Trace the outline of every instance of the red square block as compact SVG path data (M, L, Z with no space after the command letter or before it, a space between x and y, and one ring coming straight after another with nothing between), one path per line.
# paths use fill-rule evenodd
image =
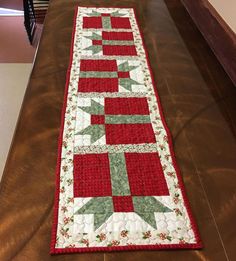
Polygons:
M92 40L92 44L95 45L102 45L102 40Z
M130 190L132 196L162 196L169 195L169 193L159 157L157 153L125 153L126 165L129 182Z
M149 110L147 100L146 98L142 98L131 97L127 98L105 98L105 114L116 115L120 115L118 114L125 115L149 115Z
M152 127L152 125L148 123L149 124L107 124L105 125L106 137L106 143L109 144L133 144L150 143L154 143L156 142L154 133Z
M116 60L81 60L80 65L80 71L117 71L118 69L117 65Z
M110 174L108 154L104 153L105 154L88 154L74 155L74 162L73 160L74 168L74 173L73 171L74 179L74 197L95 197L110 196L112 195L112 191Z
M105 40L125 40L130 41L134 40L132 32L109 32L103 31L102 34L102 39Z
M131 29L131 27L130 23L129 18L117 17L111 17L111 22L112 28L118 28Z
M83 17L83 28L102 28L102 18L100 17Z
M134 45L103 45L103 54L106 55L115 55L132 56L136 56L137 54L136 49Z
M132 197L130 196L113 196L112 198L113 200L114 212L134 212L133 202L132 201Z
M108 13L101 13L101 16L106 17L106 16L110 16L110 14Z
M118 72L118 78L130 78L130 73L128 72Z
M92 125L97 124L104 124L105 122L105 116L103 115L91 115L91 123Z
M78 87L78 91L81 92L118 92L118 78L80 78L79 80Z

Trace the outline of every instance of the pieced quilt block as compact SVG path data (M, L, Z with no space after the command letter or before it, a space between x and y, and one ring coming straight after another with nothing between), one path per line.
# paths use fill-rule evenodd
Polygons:
M86 29L95 29L99 28L106 29L131 29L131 26L129 18L125 17L117 17L112 14L106 13L102 13L104 14L99 14L98 16L84 17L83 20L83 28Z
M157 153L103 153L99 154L76 154L74 157L74 193L76 197L115 196L168 196L169 193L159 157ZM149 164L148 165L149 160L155 160Z
M82 53L85 55L89 55L91 54L95 56L103 56L101 55L108 56L137 56L137 51L134 42L134 38L132 32L119 32L121 31L115 32L103 31L99 31L93 32L87 31L83 33L82 44L83 48Z
M116 97L112 98L108 97L103 98L79 98L76 117L77 121L75 136L75 146L79 146L97 144L127 144L150 143L155 143L156 140L149 113L148 103L146 97L137 98L137 97L122 98ZM79 124L82 120L85 124Z
M103 218L99 222L99 217L94 217L94 229L98 229L100 225L103 226L107 219L116 212L134 212L141 218L151 226L156 227L154 212L148 210L140 209L140 204L153 204L152 209L156 207L156 211L162 210L170 213L172 210L165 206L153 196L168 196L169 194L159 158L158 153L100 153L102 154L74 155L74 197L91 197L94 199L87 202L76 214L92 214L96 214L96 209L95 202L105 204L109 204L109 207L98 214L104 214ZM151 165L148 165L146 159L155 160ZM144 168L145 172L143 173Z
M144 76L142 72L140 62L136 60L129 61L125 60L99 60L82 60L80 65L80 69L78 87L78 92L145 92L146 90L144 83Z
M166 126L152 79L141 37L134 14L133 9L123 8L93 8L79 7L76 13L72 55L70 65L63 112L64 116L59 145L57 173L57 193L55 203L55 219L52 238L51 253L62 253L100 251L110 251L144 249L201 248L201 242L186 199L180 175L176 166L170 136Z

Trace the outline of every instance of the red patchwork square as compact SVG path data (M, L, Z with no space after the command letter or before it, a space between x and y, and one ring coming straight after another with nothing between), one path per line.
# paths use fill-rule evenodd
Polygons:
M102 18L100 17L83 17L83 28L100 28L104 27L102 25Z
M154 143L156 142L154 133L152 127L152 125L148 123L149 124L107 124L105 125L106 137L106 143L109 144L133 144L150 143Z
M117 71L118 69L117 65L116 60L81 60L80 65L80 71Z
M127 98L105 98L105 114L116 115L120 115L118 114L125 115L149 115L149 110L147 100L146 98L142 98L131 97Z
M92 44L95 45L102 45L102 40L92 40Z
M130 73L128 72L118 72L118 78L130 78Z
M109 162L108 153L102 154L88 154L74 155L74 162L73 160L74 168L73 174L74 176L74 197L92 197L111 196L112 194L111 180L110 175Z
M92 126L94 124L104 124L105 122L105 116L103 115L91 115L91 122Z
M113 200L114 212L134 212L133 202L132 201L132 197L130 196L113 196L112 198Z
M78 91L83 92L118 92L118 78L80 78L79 80L78 87Z
M112 28L118 28L131 29L131 27L130 23L129 18L117 17L111 17L111 22Z
M103 45L103 54L106 55L117 55L132 56L136 56L137 54L136 49L134 45Z
M103 31L102 34L102 39L105 40L123 40L130 41L134 40L133 35L133 33L131 32L109 32Z
M162 196L169 195L169 193L159 157L157 153L125 153L126 165L129 182L131 194L133 196Z
M101 13L101 16L106 17L111 15L108 13Z

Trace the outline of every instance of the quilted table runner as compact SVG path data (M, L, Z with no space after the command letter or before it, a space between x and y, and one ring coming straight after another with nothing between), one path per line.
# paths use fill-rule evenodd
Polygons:
M91 8L79 7L76 12L71 51L71 59L67 77L60 138L57 169L57 183L51 253L55 253L147 249L200 248L201 244L183 189L183 185L175 161L169 132L166 126L160 107L158 95L154 86L145 50L133 9L123 8Z

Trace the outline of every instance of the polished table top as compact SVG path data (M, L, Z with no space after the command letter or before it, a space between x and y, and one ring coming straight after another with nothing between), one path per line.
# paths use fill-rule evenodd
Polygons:
M112 1L112 6L135 7L148 51L152 68L166 119L173 137L176 157L181 171L192 210L197 222L204 245L204 250L186 250L138 251L78 254L49 256L55 182L55 172L57 152L57 142L60 124L60 113L62 106L66 74L69 58L74 9L77 4L88 6L109 6L110 1L83 0L79 1L51 0L33 70L30 79L0 188L0 260L38 261L57 260L128 260L172 260L176 261L213 260L233 260L236 256L235 196L236 154L236 90L184 9L179 0L129 0Z

